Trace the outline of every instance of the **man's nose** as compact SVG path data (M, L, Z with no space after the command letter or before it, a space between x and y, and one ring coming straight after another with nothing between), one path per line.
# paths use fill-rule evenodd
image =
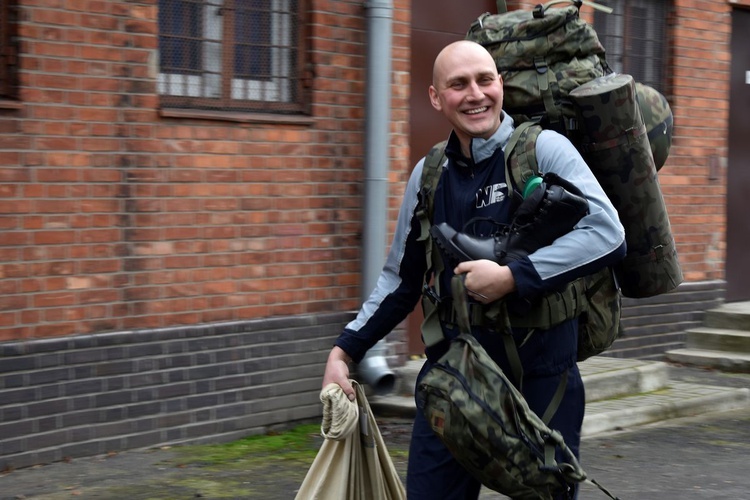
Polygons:
M484 93L481 88L477 83L478 82L471 82L469 85L469 94L468 92L469 97L470 97L474 99L480 99L484 97Z

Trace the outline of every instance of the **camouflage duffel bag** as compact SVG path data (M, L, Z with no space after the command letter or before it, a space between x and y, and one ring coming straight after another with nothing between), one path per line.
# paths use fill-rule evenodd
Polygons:
M558 495L572 498L575 484L588 480L572 451L565 443L560 433L549 428L529 407L524 398L471 334L461 334L451 342L449 349L427 372L417 386L417 401L431 427L459 463L484 485L515 500L550 500ZM561 450L566 461L555 461L556 450ZM611 498L615 498L597 484L600 489Z

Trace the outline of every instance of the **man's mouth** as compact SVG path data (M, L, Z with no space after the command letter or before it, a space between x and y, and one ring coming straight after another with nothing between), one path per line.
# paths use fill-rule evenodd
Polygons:
M474 115L482 113L490 109L486 106L478 108L476 108L465 111L465 114Z

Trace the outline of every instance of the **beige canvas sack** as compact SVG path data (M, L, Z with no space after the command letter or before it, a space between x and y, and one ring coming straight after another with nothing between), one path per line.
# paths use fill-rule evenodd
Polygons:
M328 384L320 393L323 410L321 433L325 439L294 500L402 500L406 498L405 490L392 462L362 387L352 379L356 394L356 401L349 401L341 387L335 384Z

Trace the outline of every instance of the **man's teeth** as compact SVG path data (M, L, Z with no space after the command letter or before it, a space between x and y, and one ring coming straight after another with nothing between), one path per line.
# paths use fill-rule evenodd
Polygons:
M483 112L487 110L489 108L485 106L485 107L478 108L466 111L467 114L478 114Z

